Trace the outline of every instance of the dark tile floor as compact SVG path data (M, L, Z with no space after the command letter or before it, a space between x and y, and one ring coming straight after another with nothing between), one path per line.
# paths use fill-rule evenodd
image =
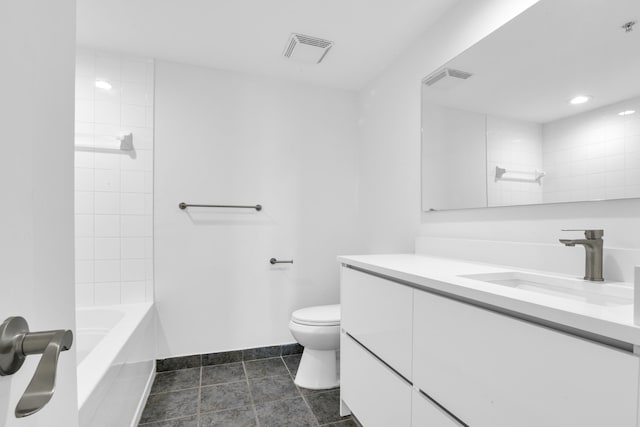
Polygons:
M299 363L301 355L297 354L197 367L158 372L139 425L146 427L258 426L262 427L313 426L351 427L357 425L350 417L339 417L339 388L328 390L309 390L298 387L293 382Z

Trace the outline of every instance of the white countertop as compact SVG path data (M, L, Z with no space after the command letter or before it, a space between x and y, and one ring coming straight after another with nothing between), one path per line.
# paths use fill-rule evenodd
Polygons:
M393 254L389 255L372 255L338 256L338 262L402 281L409 282L419 287L477 302L532 317L640 346L640 326L634 324L633 306L632 299L629 305L605 306L591 304L584 302L490 283L462 277L460 275L514 271L527 272L557 277L576 278L561 274L528 270L517 268L477 263L466 261L411 254ZM632 288L632 283L604 282L608 284L613 284ZM596 282L593 286L598 286L601 282Z

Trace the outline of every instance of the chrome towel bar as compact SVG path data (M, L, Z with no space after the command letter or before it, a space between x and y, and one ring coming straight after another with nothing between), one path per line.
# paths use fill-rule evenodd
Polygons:
M293 264L293 260L278 260L275 258L271 258L269 261L272 265L277 264L288 263Z
M188 204L184 202L180 202L178 207L183 210L189 207L196 207L219 208L245 208L254 209L257 211L261 211L263 207L259 204L255 205L215 205L193 204Z

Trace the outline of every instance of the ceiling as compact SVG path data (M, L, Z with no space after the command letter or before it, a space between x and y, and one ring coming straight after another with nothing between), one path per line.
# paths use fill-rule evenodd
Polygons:
M640 94L640 1L636 0L542 0L444 66L470 72L473 76L445 90L438 88L439 82L428 88L423 84L425 99L462 109L541 123L545 123L631 98ZM570 105L568 100L580 94L592 96L591 102L579 105ZM631 19L639 22L633 31L627 33L620 26Z
M79 45L95 47L222 69L261 74L347 89L360 89L389 65L397 55L459 0L225 0L79 0L77 4L77 39ZM292 31L333 41L334 46L321 64L300 64L284 58L282 54Z

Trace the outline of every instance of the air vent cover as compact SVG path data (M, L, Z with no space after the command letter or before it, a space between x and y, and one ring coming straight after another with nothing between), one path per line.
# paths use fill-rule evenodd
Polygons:
M423 84L424 84L430 87L435 85L439 88L444 88L442 89L450 88L454 86L461 81L467 79L472 76L472 74L464 71L453 69L445 68L435 72L423 79Z
M333 42L326 40L301 34L292 33L283 54L286 57L293 60L304 63L311 63L316 64L322 61L332 46Z

